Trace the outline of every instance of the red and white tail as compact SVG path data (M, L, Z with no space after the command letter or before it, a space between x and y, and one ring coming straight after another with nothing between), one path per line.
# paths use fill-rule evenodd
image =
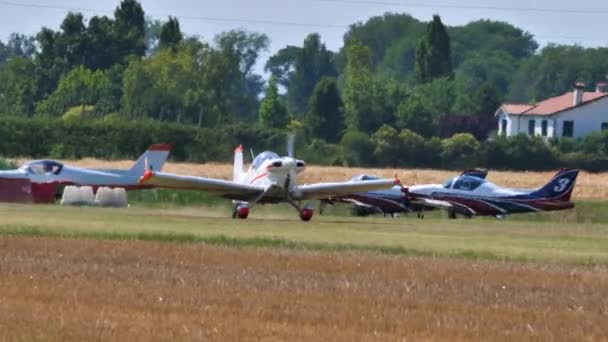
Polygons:
M236 182L240 181L243 177L244 172L243 169L243 149L242 145L239 145L235 148L234 153L233 178L233 180Z
M164 165L169 155L171 148L171 146L167 144L156 144L150 146L138 159L135 163L129 170L130 173L141 175L147 170L150 169L154 171L160 171Z

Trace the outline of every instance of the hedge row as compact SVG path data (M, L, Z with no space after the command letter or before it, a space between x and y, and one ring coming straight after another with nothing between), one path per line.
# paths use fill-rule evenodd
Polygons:
M545 141L537 137L518 136L514 138L497 138L480 143L471 134L457 134L447 139L426 139L408 130L397 131L389 126L384 126L371 136L358 132L346 132L339 145L328 144L321 140L300 135L296 145L296 155L310 163L340 165L390 167L412 167L454 169L476 167L517 170L549 170L565 167L574 167L592 171L608 171L608 132L594 134L582 140ZM233 148L240 143L257 153L265 150L273 150L280 154L285 152L286 135L284 131L263 129L244 125L227 125L220 130L188 126L157 121L118 121L86 120L66 121L50 118L24 118L2 117L0 121L0 156L67 159L89 157L108 159L134 159L150 145L156 143L169 143L173 145L171 159L177 161L206 162L210 161L231 162Z
M97 120L67 121L42 117L29 119L6 117L0 119L0 155L6 157L59 158L77 158L90 157L106 159L129 158L136 158L150 145L156 143L168 143L173 145L171 156L172 160L201 162L214 161L226 161L232 159L232 149L240 143L252 148L273 147L280 146L284 149L285 136L282 132L239 126L228 126L221 131L155 121L109 121Z

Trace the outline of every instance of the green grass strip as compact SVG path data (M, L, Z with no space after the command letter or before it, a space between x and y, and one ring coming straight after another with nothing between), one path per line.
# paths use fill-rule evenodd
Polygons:
M540 262L534 258L519 256L515 257L499 255L488 251L462 250L453 250L440 253L396 246L385 246L299 242L292 241L281 238L265 238L261 237L245 238L228 237L224 235L200 236L188 233L136 232L105 232L59 231L35 227L27 227L5 226L0 231L0 236L52 237L57 238L82 238L121 241L148 241L178 243L199 243L216 246L239 248L251 248L280 249L306 251L333 252L360 252L384 255L442 258L453 258L476 261L525 262ZM607 263L593 259L586 260L572 260L565 263L578 265L591 266L603 265Z

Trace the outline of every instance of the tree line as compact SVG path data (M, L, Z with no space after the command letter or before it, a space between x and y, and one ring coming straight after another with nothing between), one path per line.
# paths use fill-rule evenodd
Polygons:
M411 154L402 139L422 139L426 145L415 145L423 151L442 154L451 138L458 144L473 144L460 133L469 133L478 145L468 162L493 165L478 148L491 149L499 143L516 146L520 138L503 141L492 134L497 125L493 115L502 101L533 102L570 90L572 82L583 80L590 86L608 74L608 49L563 45L548 45L539 51L533 35L505 22L480 20L461 26L445 26L437 15L426 23L406 14L390 13L351 25L344 37L344 46L337 51L328 50L319 34L310 33L299 46L286 46L265 61L264 69L270 76L267 80L255 71L259 56L269 48L270 40L266 35L244 30L223 32L210 39L183 34L177 18L170 17L165 21L148 18L138 0L122 0L112 15L87 18L76 12L68 12L58 30L43 28L33 37L14 33L6 43L0 42L0 117L3 122L12 118L35 122L40 119L60 121L54 127L89 125L129 126L135 121L156 121L168 130L174 125L192 128L188 134L216 134L238 130L259 134L262 142L269 132L296 131L309 150L324 151L325 163L370 164L389 165L383 154L407 155L416 160L399 163L451 167L444 162L425 162L426 153ZM555 155L578 153L593 159L603 159L602 146L579 148L580 142L568 152L550 144L554 160L562 160ZM231 147L236 141L225 141Z
M525 170L550 170L562 167L577 167L592 171L608 171L608 132L594 133L579 141L573 139L551 140L547 143L539 137L518 136L512 139L500 137L481 143L468 133L458 133L449 138L435 137L428 139L408 129L399 130L384 124L379 130L370 136L358 131L348 131L342 138L339 144L331 144L320 138L309 140L296 139L295 154L313 164L330 165L353 165L391 167L459 169L480 165L496 169ZM288 132L283 129L265 128L238 123L225 125L221 130L149 119L131 120L102 119L80 120L57 120L51 117L35 117L31 118L7 117L0 126L0 135L3 139L0 149L0 155L7 157L61 158L76 159L86 157L109 159L134 159L152 144L160 142L172 142L171 158L176 161L207 162L213 161L231 162L236 141L241 143L254 154L267 149L285 153Z

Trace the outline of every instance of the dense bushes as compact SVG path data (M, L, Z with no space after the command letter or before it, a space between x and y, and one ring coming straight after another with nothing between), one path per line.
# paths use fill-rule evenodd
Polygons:
M36 158L48 157L59 158L75 158L90 157L108 159L113 158L135 158L153 143L169 143L174 146L171 155L173 160L202 162L211 161L227 161L231 159L234 146L241 143L258 151L263 148L284 146L285 138L284 133L272 130L261 130L244 126L229 126L221 131L156 121L92 120L65 120L48 118L37 118L29 119L5 117L0 120L0 155L10 157L26 156Z
M344 134L339 144L330 144L320 139L304 140L304 134L299 134L296 143L296 156L314 164L392 167L412 167L458 169L476 167L518 170L548 170L564 167L575 167L593 171L608 171L608 133L595 133L581 140L567 139L546 141L539 137L530 138L522 135L511 138L497 137L481 143L468 133L460 133L446 139L433 138L429 139L407 129L399 131L385 124L370 136L361 132L349 131ZM273 150L280 154L285 154L286 136L284 131L241 125L227 125L220 130L194 127L157 121L92 120L66 120L42 117L29 119L5 117L0 120L0 155L7 157L61 158L74 158L91 157L108 159L113 158L135 158L152 143L169 143L173 145L172 160L201 162L214 161L228 162L232 160L232 149L239 144L258 153L264 150Z

